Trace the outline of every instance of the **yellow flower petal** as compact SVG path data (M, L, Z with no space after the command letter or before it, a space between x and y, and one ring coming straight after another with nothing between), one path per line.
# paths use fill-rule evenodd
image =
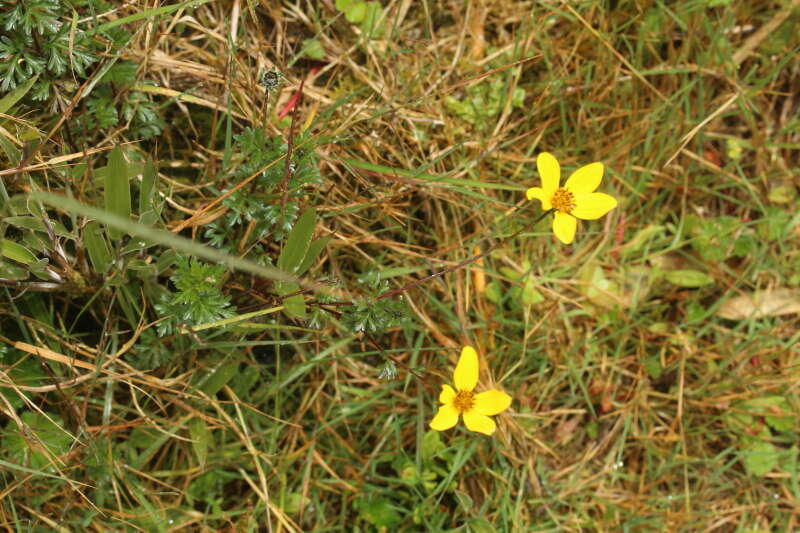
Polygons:
M460 357L454 372L454 383L457 390L472 391L476 386L478 379L478 355L474 348L470 346L465 346L462 350Z
M454 399L456 395L456 391L450 386L446 384L442 384L442 390L439 396L439 402L443 404L452 404Z
M527 190L526 195L527 199L530 200L536 199L540 200L543 210L548 210L552 208L551 200L552 196L552 193L549 194L544 191L544 189L538 187L534 187Z
M478 413L484 415L495 415L505 410L510 406L512 399L508 394L498 390L491 390L479 393L474 396L474 405L473 409Z
M492 419L485 415L479 413L474 409L463 414L464 422L466 426L469 430L481 433L488 435L492 435L496 428L496 425Z
M542 152L537 156L536 165L542 181L542 188L548 196L552 196L552 194L558 187L560 180L560 166L556 158L548 152Z
M594 192L601 182L604 170L603 164L599 162L595 162L582 167L573 172L567 180L564 187L575 194L584 194Z
M573 241L577 225L577 219L571 215L563 213L557 211L555 214L553 224L553 231L558 239L565 244L569 244Z
M443 431L451 428L457 424L459 413L452 405L442 405L439 409L437 413L430 423L431 428L438 431Z
M591 220L599 218L604 215L617 206L617 200L613 197L604 193L591 193L587 194L578 194L574 196L575 206L570 213L577 218L587 220Z

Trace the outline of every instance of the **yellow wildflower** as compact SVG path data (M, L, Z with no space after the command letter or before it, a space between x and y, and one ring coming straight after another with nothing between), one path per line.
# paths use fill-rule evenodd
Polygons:
M536 163L542 182L542 187L535 187L528 189L526 195L529 200L536 199L540 200L544 210L554 209L553 231L557 238L567 245L573 241L577 225L577 219L590 220L599 218L617 206L617 200L608 194L594 192L600 184L604 169L603 164L599 162L588 164L578 169L570 175L563 187L559 187L560 179L560 165L554 156L546 152L538 154Z
M465 346L462 351L453 376L455 389L444 383L439 398L441 405L437 413L430 424L431 429L442 431L452 428L458 421L459 415L463 415L464 423L469 430L490 435L496 430L496 423L488 416L498 414L509 407L512 399L509 395L498 390L491 390L475 394L473 390L478 383L478 354L472 346Z

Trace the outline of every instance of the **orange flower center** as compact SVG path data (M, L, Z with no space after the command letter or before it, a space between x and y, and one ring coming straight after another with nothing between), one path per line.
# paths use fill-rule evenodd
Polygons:
M573 193L564 188L560 188L555 191L551 200L552 207L556 210L562 213L569 214L575 206L574 197Z
M475 402L473 393L470 391L460 390L456 395L453 401L453 405L458 412L461 413L467 412L473 408Z

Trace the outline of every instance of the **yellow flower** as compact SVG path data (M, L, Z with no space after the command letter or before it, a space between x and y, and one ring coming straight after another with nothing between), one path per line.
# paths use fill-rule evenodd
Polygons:
M465 425L469 430L489 435L495 431L496 423L488 416L498 414L509 407L512 399L509 395L498 390L491 390L475 394L473 390L477 384L478 378L478 354L472 346L464 346L454 372L455 391L450 385L443 385L439 398L441 405L437 413L430 424L431 429L442 431L452 428L458 421L459 415L463 415Z
M558 239L567 244L572 243L576 231L577 219L590 220L599 218L618 205L616 199L607 194L594 192L601 182L604 168L602 163L596 162L581 167L570 175L563 187L559 187L560 179L560 165L554 156L546 152L538 154L536 163L542 182L542 187L535 187L528 189L526 195L529 200L536 199L540 200L544 210L554 209L553 231Z

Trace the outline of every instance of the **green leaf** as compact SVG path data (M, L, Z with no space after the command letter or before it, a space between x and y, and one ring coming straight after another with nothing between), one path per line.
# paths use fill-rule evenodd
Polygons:
M440 432L433 430L428 430L423 437L421 452L423 461L427 461L431 459L439 452L447 448L442 441Z
M755 441L742 451L743 458L746 469L751 475L758 476L762 476L773 470L778 464L780 456L780 452L773 444L763 441Z
M350 4L345 12L345 17L349 22L354 23L358 23L362 22L365 18L367 11L367 2L358 1Z
M188 424L190 437L192 440L192 446L201 468L204 468L206 463L209 445L213 443L213 439L205 421L201 418L192 418Z
M675 285L688 288L697 288L712 284L715 282L708 274L697 270L687 269L665 271L665 279Z
M63 421L59 416L51 413L46 416L37 412L24 412L20 417L25 426L24 430L18 427L16 423L11 423L0 443L0 447L7 452L16 463L38 470L47 470L52 469L51 459L57 462L59 457L64 456L69 450L72 439L68 433L63 429Z
M469 520L467 524L468 530L471 533L497 533L497 531L487 520L480 518L474 518Z
M0 100L0 113L5 113L14 105L25 96L25 95L31 88L38 79L38 75L35 75L23 84L17 87L1 99Z
M315 227L316 217L316 213L313 208L309 208L300 216L288 236L285 245L280 254L277 263L277 267L284 272L292 274L295 273L307 254L312 235Z
M357 499L355 505L359 511L360 517L378 528L389 528L401 522L401 517L389 500L373 495Z
M311 242L303 260L297 269L295 274L299 276L303 275L310 267L324 249L327 244L332 238L331 236L326 236Z
M739 407L744 410L750 411L753 415L763 416L768 424L777 431L791 431L794 427L794 418L790 404L785 397L778 395L772 395L758 398L754 398L741 403Z
M107 273L112 263L112 257L103 229L97 221L91 221L84 227L83 234L83 241L89 255L90 260L94 269L98 273L103 274Z
M0 277L9 280L16 280L18 281L28 279L28 270L19 266L0 260Z
M287 315L296 318L306 318L306 310L305 299L302 294L297 294L286 298L282 299L282 304ZM278 283L276 286L276 293L280 296L297 292L301 289L298 284L293 282L287 283Z
M336 0L335 5L336 9L340 11L340 12L344 12L348 10L351 5L356 2L361 1L359 0Z
M106 210L118 216L126 219L130 219L131 213L131 201L130 188L128 176L128 170L120 147L116 146L109 155L108 172L105 179L105 206ZM117 239L124 235L123 232L114 228L109 228L109 236L113 239Z
M300 53L305 55L312 59L320 60L324 59L326 54L321 42L316 39L307 39L303 41L303 46Z
M533 276L528 276L522 291L522 302L527 305L532 305L540 303L545 300L544 296L536 289L536 284Z
M139 211L140 216L150 211L155 211L155 204L154 197L157 190L157 185L158 173L152 159L148 157L143 170L142 177L142 181L139 198Z
M0 253L5 257L26 265L29 265L36 262L37 260L34 254L25 247L15 242L8 239L2 239L0 242Z
M376 1L370 1L365 3L365 12L360 26L363 32L369 37L373 37L378 32L379 28L376 27L378 20L382 14L383 10L380 3Z
M214 368L205 376L201 380L200 390L209 396L213 396L220 390L237 374L239 365L237 362L227 362L219 365Z

